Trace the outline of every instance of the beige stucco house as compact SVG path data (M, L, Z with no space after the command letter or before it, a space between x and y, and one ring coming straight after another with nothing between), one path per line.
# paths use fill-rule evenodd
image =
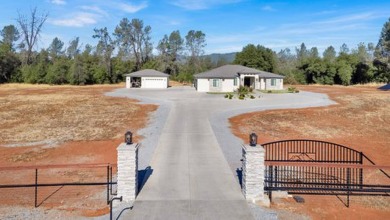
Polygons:
M254 89L265 90L283 90L283 82L284 76L255 69L246 67L241 65L225 65L220 67L201 73L194 75L194 86L198 92L232 92L241 86L245 86L250 87Z

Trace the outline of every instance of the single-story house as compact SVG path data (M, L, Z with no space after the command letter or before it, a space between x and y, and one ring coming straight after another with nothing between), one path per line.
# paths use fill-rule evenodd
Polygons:
M168 88L169 84L169 75L152 69L146 69L127 74L125 74L126 78L126 88Z
M198 92L232 92L241 86L245 86L250 87L254 89L265 90L283 90L283 82L284 76L255 69L247 67L240 65L225 65L220 67L201 73L194 75L194 86Z

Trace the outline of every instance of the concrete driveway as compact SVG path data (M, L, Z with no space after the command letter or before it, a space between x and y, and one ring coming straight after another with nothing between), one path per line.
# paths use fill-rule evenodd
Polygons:
M196 92L194 88L188 87L174 87L169 89L159 90L129 89L119 89L106 95L134 98L146 103L159 104L159 108L152 116L148 127L140 131L144 138L139 154L139 169L143 169L150 165L151 174L138 196L131 211L124 212L120 217L124 219L253 219L252 211L248 206L240 190L235 171L241 167L241 149L242 141L231 134L228 125L228 118L242 113L272 109L298 108L320 106L333 104L326 95L304 92L296 94L263 94L261 98L249 99L244 101L235 99L231 100L223 98L223 95L213 95Z

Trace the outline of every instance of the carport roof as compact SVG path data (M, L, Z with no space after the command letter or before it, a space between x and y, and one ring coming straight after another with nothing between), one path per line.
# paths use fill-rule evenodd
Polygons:
M146 70L142 70L134 72L129 74L125 74L125 76L136 77L168 77L171 75L162 72L151 69L144 69Z
M250 74L259 75L259 77L266 78L283 78L285 77L280 75L251 68L240 65L226 65L219 67L202 73L196 74L193 76L196 78L235 78L242 74Z

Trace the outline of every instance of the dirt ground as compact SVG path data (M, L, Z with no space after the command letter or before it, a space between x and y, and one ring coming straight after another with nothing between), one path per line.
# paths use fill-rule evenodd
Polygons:
M15 166L28 166L60 164L116 163L117 159L116 147L123 141L125 132L130 129L134 134L134 142L142 139L136 132L147 124L149 114L158 108L154 105L141 105L135 100L124 98L106 97L104 93L117 88L123 88L125 85L70 86L60 86L13 84L0 85L0 167ZM44 190L40 190L38 199L43 209L55 208L59 210L66 210L89 216L107 213L108 209L105 200L104 187L93 187L88 190L82 190L72 187L53 188L48 187ZM80 176L86 181L105 180L106 169L97 171L74 169L40 171L40 182L48 179L61 181L61 178L79 181ZM0 207L24 206L30 209L34 204L33 189L11 190L0 189ZM0 185L12 182L19 184L34 182L33 170L22 170L14 171L0 170ZM2 211L7 213L7 209L0 209L0 215Z
M341 144L362 152L378 165L389 166L390 150L389 151L390 138L390 95L389 91L378 90L379 85L375 86L322 86L314 85L312 86L297 86L300 90L324 93L339 104L326 107L286 110L276 110L244 114L229 119L231 126L232 132L246 142L249 133L254 132L258 134L260 144L272 141L292 139L310 139L327 141ZM300 204L291 199L282 200L273 204L273 208L287 210L308 215L314 219L388 219L390 215L390 197L352 197L350 208L346 208L336 196L302 196L305 200L305 204Z

